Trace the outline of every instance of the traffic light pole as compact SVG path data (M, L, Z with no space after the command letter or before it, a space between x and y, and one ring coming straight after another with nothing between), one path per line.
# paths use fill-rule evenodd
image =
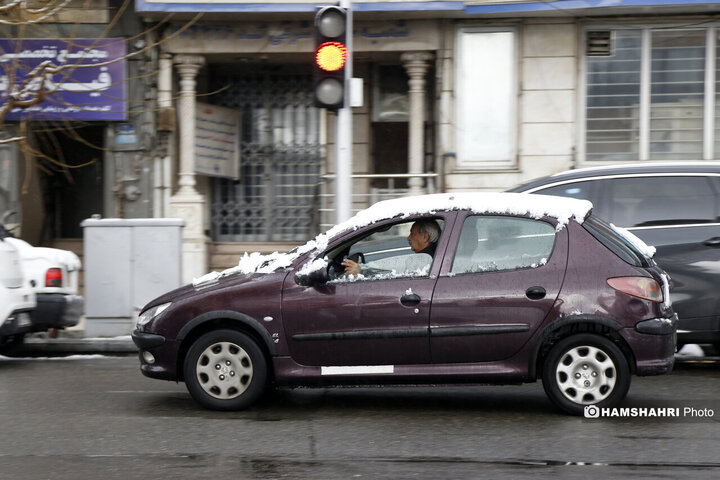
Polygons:
M352 196L353 192L352 171L352 110L350 104L350 94L351 80L353 76L353 25L352 0L341 0L339 6L346 9L347 13L346 20L346 31L347 61L345 69L344 87L345 105L337 111L335 178L336 212L336 223L340 223L352 217Z

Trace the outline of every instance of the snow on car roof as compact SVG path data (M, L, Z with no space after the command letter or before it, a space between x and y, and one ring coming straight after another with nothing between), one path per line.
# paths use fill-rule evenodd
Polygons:
M237 266L221 272L212 272L193 281L194 285L210 283L223 276L239 273L267 273L290 266L295 259L308 252L315 251L319 253L327 248L329 240L347 231L355 230L380 221L397 217L401 218L450 210L468 210L480 214L498 214L525 215L535 218L551 217L557 220L557 230L562 229L572 218L581 224L593 207L590 201L561 197L515 193L496 192L488 193L463 192L435 194L399 198L379 202L359 212L348 220L339 224L305 244L288 253L275 253L263 256L259 253L245 254Z
M464 192L462 193L448 193L406 197L379 202L360 212L349 220L331 229L328 234L336 230L342 231L353 227L357 228L382 220L399 216L408 216L416 214L429 214L443 210L469 210L481 214L499 214L528 215L534 218L551 217L558 219L560 229L573 217L581 223L593 206L589 201L544 195L531 196L521 193L484 193Z

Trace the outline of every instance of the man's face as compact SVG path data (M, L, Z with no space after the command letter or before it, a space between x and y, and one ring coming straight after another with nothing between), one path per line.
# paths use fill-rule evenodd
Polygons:
M413 224L411 231L407 239L410 246L413 251L417 253L421 252L425 248L429 245L429 234L427 233L422 234L419 232L419 228L418 224Z

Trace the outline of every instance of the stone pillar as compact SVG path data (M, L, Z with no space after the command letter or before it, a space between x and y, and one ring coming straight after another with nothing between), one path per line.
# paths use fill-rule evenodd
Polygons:
M424 174L424 123L426 114L425 109L426 75L434 55L429 52L408 52L401 55L401 60L409 76L409 160L409 174ZM423 188L424 180L420 177L415 177L408 180L410 195L417 195L425 193Z
M179 189L171 198L170 212L172 217L180 218L185 221L183 236L182 277L185 284L196 278L208 273L208 256L207 239L204 232L206 206L204 197L196 190L195 169L195 147L196 77L204 62L204 57L193 55L176 55L173 60L180 78L179 80L180 90L177 103L178 119L179 184Z
M157 104L159 110L157 114L157 155L154 160L154 217L168 217L170 213L170 200L172 192L172 180L171 171L173 144L176 122L175 117L176 115L172 99L172 74L173 60L172 55L164 53L160 55L159 63Z

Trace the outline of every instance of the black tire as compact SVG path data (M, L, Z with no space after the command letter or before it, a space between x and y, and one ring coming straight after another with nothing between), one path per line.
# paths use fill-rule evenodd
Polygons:
M10 357L14 357L21 356L26 353L25 350L24 340L26 335L24 334L17 334L6 338L0 339L0 355Z
M558 407L566 412L576 415L583 415L585 407L593 405L602 408L611 408L624 399L630 387L630 371L627 359L618 346L606 337L592 334L578 334L563 339L553 346L545 360L542 373L543 387L550 400Z
M240 410L252 405L264 392L267 381L267 360L255 341L241 332L223 329L210 332L200 337L191 345L184 362L184 373L186 386L194 400L204 407L213 410Z

